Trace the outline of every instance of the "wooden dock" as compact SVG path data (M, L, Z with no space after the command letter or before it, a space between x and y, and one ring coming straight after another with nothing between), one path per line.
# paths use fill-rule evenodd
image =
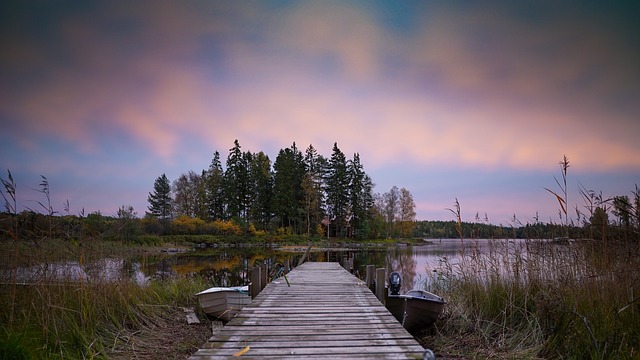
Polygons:
M379 301L363 282L344 269L337 263L319 263L309 262L297 267L287 275L289 286L283 277L265 286L264 290L245 307L189 359L195 360L228 358L235 355L245 358L278 358L389 359L422 359L424 349L397 321Z

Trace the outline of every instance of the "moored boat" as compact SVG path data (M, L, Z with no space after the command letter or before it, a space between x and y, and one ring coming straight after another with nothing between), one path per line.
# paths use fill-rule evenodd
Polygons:
M424 290L414 289L400 296L405 297L405 309L403 327L411 333L416 333L426 328L434 323L442 312L446 303L443 298Z
M415 334L426 328L434 323L442 312L446 302L442 297L427 291L418 289L414 289L409 291L403 295L399 294L400 285L401 281L400 276L397 272L393 272L390 276L389 281L389 292L386 299L386 307L390 312L403 326L410 333Z
M216 318L225 322L230 320L246 305L251 301L251 299L248 286L240 286L238 287L212 287L196 294L199 300L202 310L208 315Z

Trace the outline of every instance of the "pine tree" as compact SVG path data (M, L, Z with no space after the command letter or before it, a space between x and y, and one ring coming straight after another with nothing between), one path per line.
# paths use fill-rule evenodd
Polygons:
M373 189L374 185L369 175L364 174L360 191L360 195L358 199L358 211L353 213L357 216L357 223L354 227L356 237L361 239L369 237L370 238L377 237L375 228L374 219L375 214L374 207L374 202Z
M257 154L253 156L250 166L251 182L251 187L254 189L251 210L251 218L260 229L266 229L272 217L272 205L271 205L273 190L273 175L271 169L271 162L268 156L261 151Z
M226 170L224 174L224 191L227 207L227 214L229 218L244 219L246 214L246 204L248 196L248 185L249 177L247 160L247 156L242 153L240 144L237 139L234 142L234 147L230 149L226 164Z
M349 190L350 200L349 204L351 219L350 223L353 231L353 236L361 238L365 236L365 232L363 228L369 216L369 211L372 205L372 196L370 192L372 187L369 187L370 179L366 174L361 163L359 154L355 153L353 158L348 164L347 168L348 172Z
M332 224L335 224L336 236L345 236L346 224L348 212L349 193L346 157L334 142L333 152L329 162L329 167L327 175L326 185L327 201L326 201Z
M326 163L326 159L319 155L313 146L310 144L306 150L304 159L305 173L302 180L303 200L302 208L304 212L304 221L307 235L311 235L312 229L315 231L315 227L320 224L324 217L323 206L323 201L322 182L324 170Z
M254 210L256 193L257 190L254 185L255 185L252 172L253 171L252 166L255 156L251 152L247 151L242 154L242 164L245 168L243 175L245 176L244 187L243 191L241 191L240 199L242 212L241 210L242 217L247 227L251 219L251 217Z
M149 192L148 199L149 204L147 213L156 217L161 220L168 220L172 218L172 206L171 189L169 180L165 174L163 174L155 180L153 193Z
M206 201L208 208L208 216L207 220L220 220L224 219L225 202L224 195L224 173L220 159L220 155L218 151L215 151L213 158L205 177L206 189Z
M195 216L200 219L204 220L208 219L209 215L209 211L207 195L207 171L202 170L197 184L196 191L197 193L195 211Z
M297 229L300 220L300 207L303 202L303 197L302 181L304 174L304 164L302 155L294 143L291 148L281 149L274 163L273 211L275 216L280 220L280 226Z

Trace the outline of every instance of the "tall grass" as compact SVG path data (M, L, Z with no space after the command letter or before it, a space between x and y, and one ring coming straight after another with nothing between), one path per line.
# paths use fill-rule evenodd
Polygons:
M153 282L147 286L141 286L129 280L122 280L115 282L89 283L67 282L45 282L19 286L14 299L10 297L5 284L0 292L0 342L3 351L11 351L29 358L104 358L117 343L133 333L145 329L160 327L177 306L194 306L192 294L204 287L203 281L185 278ZM10 305L15 307L11 317Z
M567 176L569 161L566 155L560 163L562 182L554 177L560 193L544 188L558 200L565 237L560 241L526 240L494 240L490 242L489 251L481 253L477 245L474 251L461 252L461 261L455 263L443 258L441 268L432 279L431 288L448 299L448 305L441 319L423 341L443 351L467 357L599 359L640 359L640 236L637 231L619 238L604 236L606 224L602 223L602 239L568 240L569 221L568 217ZM592 216L594 212L592 199L585 190L581 190ZM455 210L450 210L459 222L460 208L456 198ZM605 207L607 201L600 197L595 205Z
M460 240L475 241L476 246L460 252L460 261L453 262L446 258L441 260L440 270L433 275L429 288L448 299L448 305L442 319L424 340L429 346L437 345L443 351L458 355L474 357L541 358L640 359L640 238L624 236L624 240L615 240L610 236L603 240L584 239L576 241L510 240L490 240L488 249L481 252L478 240ZM564 195L566 191L566 171L569 161L565 158L562 163L563 183L558 182ZM566 226L566 198L550 191L556 196L562 208L563 220ZM460 218L460 208L456 199L455 210L450 210L456 218Z
M491 242L488 253L481 253L477 250L463 254L461 261L454 264L444 259L441 271L434 275L432 289L444 296L448 301L445 313L425 341L449 352L461 351L459 344L451 343L452 339L463 339L474 342L463 351L476 352L465 356L517 358L550 358L631 359L640 357L640 250L637 242L606 242L587 240L561 244L547 241L507 241L497 240Z
M133 334L147 329L162 328L175 313L179 306L195 306L193 294L207 286L205 280L198 278L177 278L159 281L153 281L146 285L140 285L128 278L121 278L114 281L94 280L70 275L66 278L58 273L53 274L56 264L72 261L81 268L90 267L92 261L110 256L115 251L126 252L120 244L116 250L112 244L82 235L78 238L53 239L56 223L50 220L55 212L51 205L48 180L43 176L39 191L45 196L45 202L36 202L46 211L47 219L41 237L23 238L21 227L36 226L20 220L7 227L0 238L0 293L0 359L69 359L106 358ZM3 185L0 190L7 214L16 215L16 184L10 172L7 179L0 179ZM31 282L18 281L18 269L38 265L37 275Z

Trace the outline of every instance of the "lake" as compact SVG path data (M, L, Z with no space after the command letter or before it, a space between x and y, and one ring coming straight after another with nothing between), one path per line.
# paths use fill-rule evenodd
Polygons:
M17 269L15 274L17 282L58 281L111 281L128 278L140 284L145 284L151 279L178 276L202 276L208 279L212 286L234 286L248 284L250 267L266 262L272 270L270 275L275 277L277 268L287 261L294 266L298 263L307 247L224 246L220 247L196 249L185 252L166 252L133 256L129 258L102 258L80 264L74 261L34 265ZM345 258L353 258L354 275L364 279L366 265L373 265L377 268L386 267L388 275L391 271L399 271L403 280L402 292L407 291L413 288L428 288L437 274L446 271L454 274L463 254L483 256L495 250L494 244L508 245L517 254L523 246L523 240L477 240L443 239L426 241L424 245L405 245L383 246L372 244L343 244L339 247L331 247L312 250L306 258L310 261L341 261ZM4 269L0 275L7 282L11 277L9 269Z

